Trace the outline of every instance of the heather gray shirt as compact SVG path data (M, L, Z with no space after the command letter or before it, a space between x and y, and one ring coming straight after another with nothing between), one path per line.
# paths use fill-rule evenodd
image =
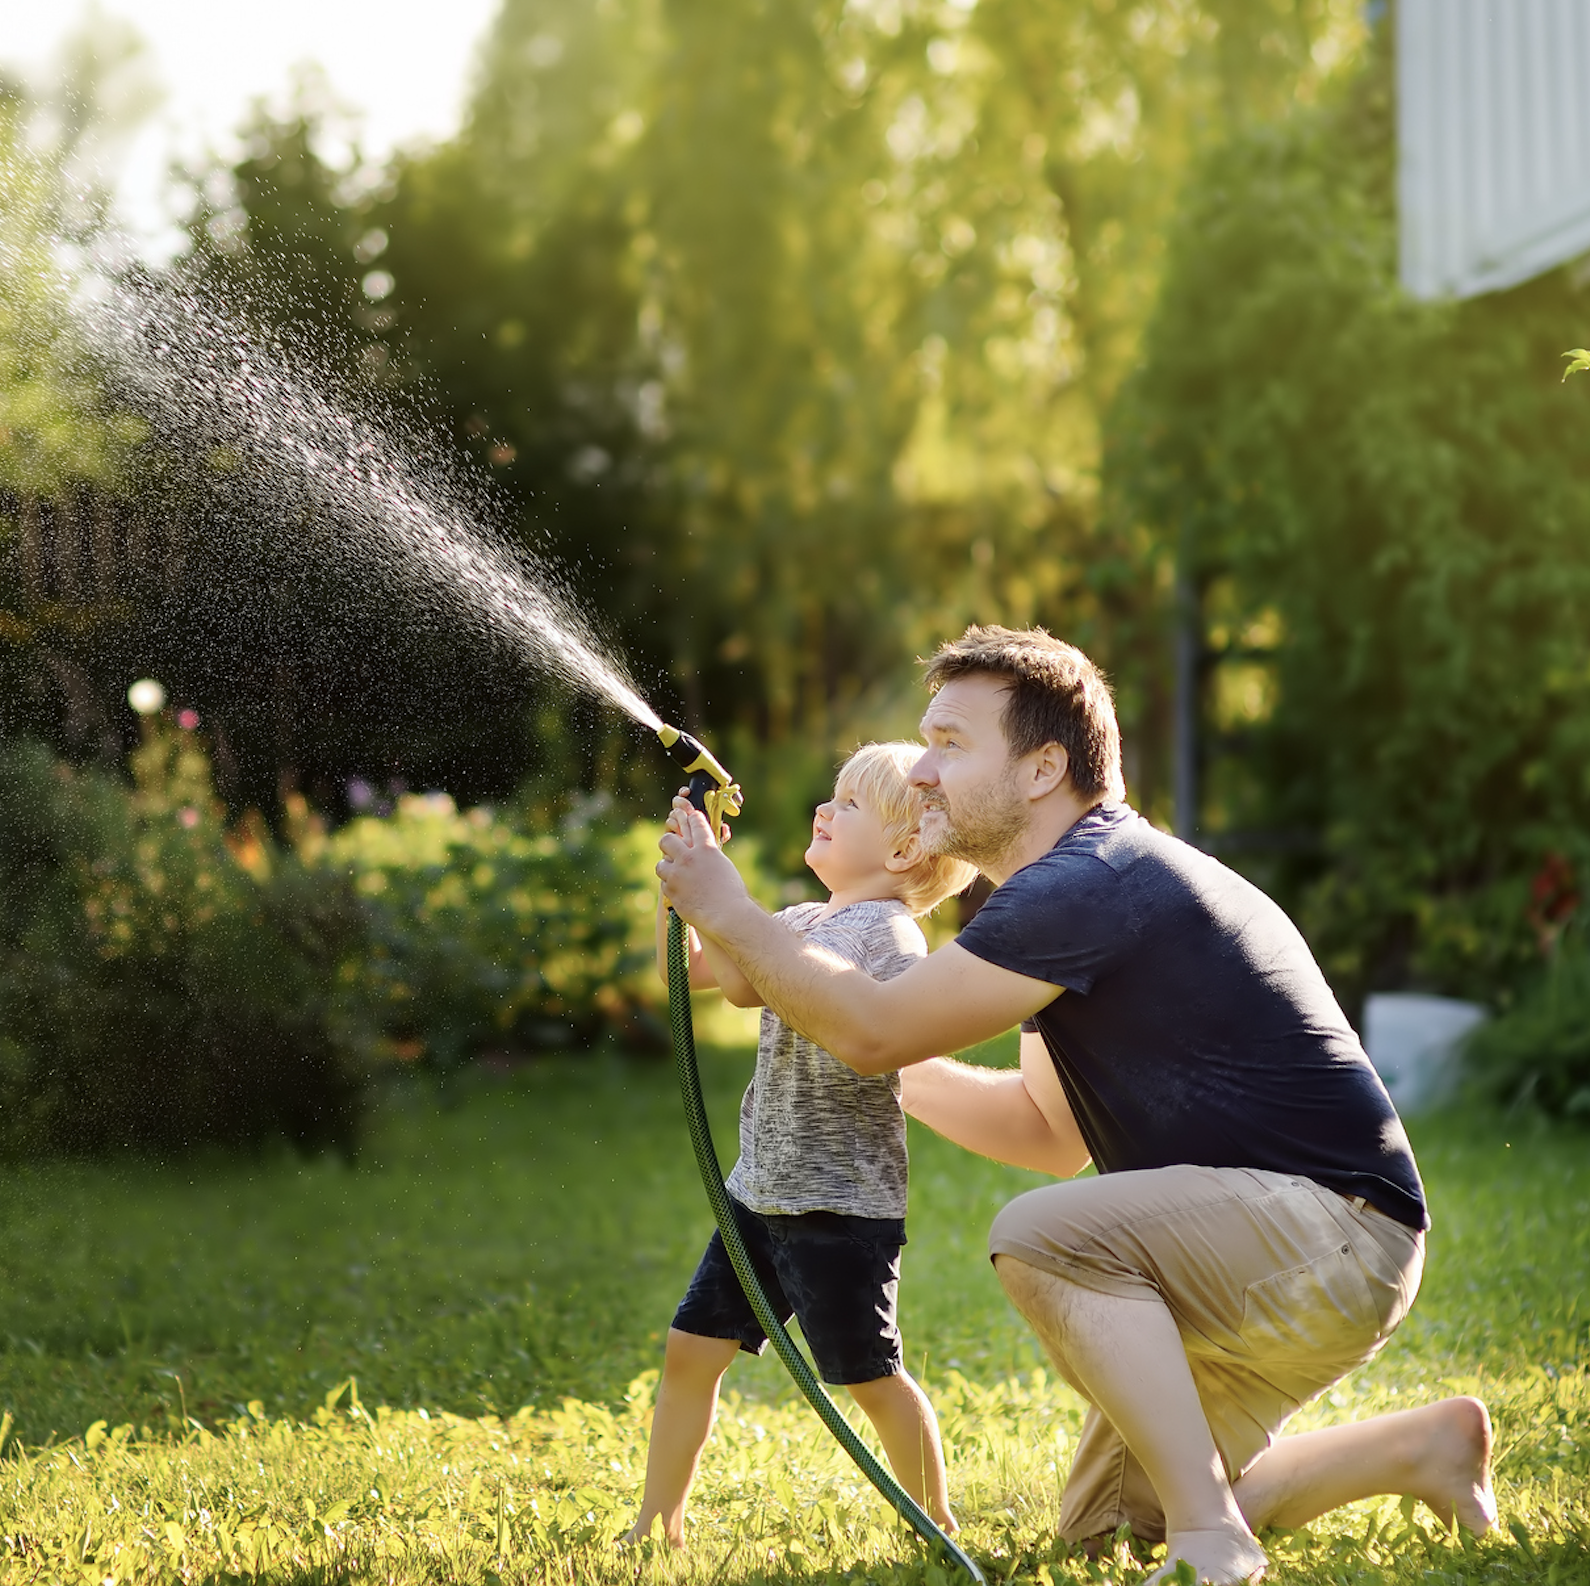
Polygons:
M899 1074L861 1076L767 1010L763 1009L756 1070L743 1099L740 1118L740 1157L726 1183L731 1195L759 1213L791 1215L821 1210L871 1218L902 1218L906 1215L908 1171L905 1120L899 1104ZM787 927L879 980L890 980L928 953L924 936L904 905L892 899L849 904L820 922L822 903L806 903L785 909L776 916Z

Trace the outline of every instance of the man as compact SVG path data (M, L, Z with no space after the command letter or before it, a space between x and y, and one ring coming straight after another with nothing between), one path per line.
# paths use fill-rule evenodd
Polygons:
M1207 856L1156 831L1122 802L1118 730L1105 681L1083 654L1043 632L974 627L929 662L926 749L913 774L929 806L921 836L934 850L976 862L997 890L956 941L883 984L791 938L752 902L699 816L665 839L658 872L673 907L732 960L782 1018L863 1074L904 1069L906 1108L950 1139L987 1156L1069 1178L1093 1159L1101 1175L1022 1196L996 1218L990 1246L1000 1280L1061 1371L1092 1406L1065 1494L1061 1529L1072 1542L1127 1524L1145 1540L1167 1540L1166 1574L1183 1558L1212 1583L1256 1578L1267 1562L1253 1532L1267 1524L1297 1526L1358 1497L1408 1492L1479 1533L1493 1523L1487 1412L1467 1397L1276 1441L1275 1432L1298 1407L1376 1351L1405 1314L1418 1286L1427 1218L1418 1173L1396 1114L1296 929L1266 896ZM992 1037L1022 1023L1020 1071L991 1072L934 1057Z

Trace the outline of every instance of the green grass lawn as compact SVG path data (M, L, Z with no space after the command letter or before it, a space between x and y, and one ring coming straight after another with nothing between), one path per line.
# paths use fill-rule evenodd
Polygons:
M918 1550L833 1447L770 1359L736 1364L720 1432L706 1458L690 1559L621 1560L605 1547L637 1499L653 1371L670 1314L710 1229L668 1064L603 1058L543 1061L509 1077L480 1080L446 1111L421 1091L393 1098L377 1119L362 1163L210 1160L170 1167L59 1165L0 1173L0 1409L13 1417L0 1473L0 1578L406 1579L737 1580L935 1579ZM1383 1356L1308 1412L1313 1425L1461 1391L1480 1391L1496 1411L1503 1529L1478 1547L1386 1502L1272 1541L1280 1579L1590 1582L1590 1302L1590 1139L1525 1124L1456 1116L1414 1126L1436 1222L1421 1302ZM1070 1560L1052 1538L1059 1484L1081 1412L1007 1308L983 1253L989 1216L1036 1176L983 1163L915 1130L911 1225L901 1303L908 1358L941 1407L968 1544L1003 1579L1060 1581L1128 1568ZM750 1056L732 1051L703 1059L709 1102L726 1147Z

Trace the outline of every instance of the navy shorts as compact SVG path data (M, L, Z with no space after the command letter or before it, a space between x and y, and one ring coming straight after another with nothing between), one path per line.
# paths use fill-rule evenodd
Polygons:
M896 1317L901 1248L906 1242L904 1219L874 1219L821 1211L795 1215L758 1214L731 1199L736 1220L758 1276L776 1315L784 1322L796 1315L822 1380L833 1385L865 1383L902 1372L903 1352ZM760 1356L768 1340L744 1295L719 1233L715 1231L672 1323L674 1329L701 1337L738 1340L743 1351Z

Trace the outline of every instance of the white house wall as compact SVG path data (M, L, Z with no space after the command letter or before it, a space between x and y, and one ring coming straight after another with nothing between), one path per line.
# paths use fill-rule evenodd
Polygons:
M1590 250L1590 0L1400 0L1397 6L1400 268L1403 285L1418 297L1469 296L1510 286Z

